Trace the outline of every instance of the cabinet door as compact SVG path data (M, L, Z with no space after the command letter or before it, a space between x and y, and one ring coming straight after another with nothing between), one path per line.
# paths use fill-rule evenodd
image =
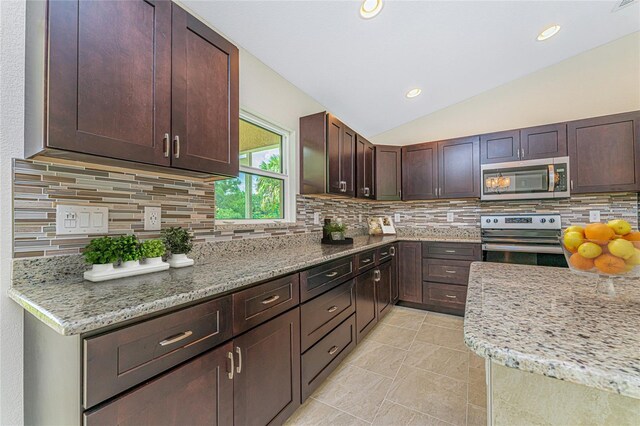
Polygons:
M392 280L391 284L392 302L394 305L398 301L399 297L399 275L398 264L399 266L398 257L398 245L394 244L391 248L392 254Z
M480 197L479 142L478 136L474 137L457 139L438 142L438 147L439 177L438 182L439 190L438 192L439 198L451 198Z
M399 300L409 302L422 303L422 278L421 273L422 263L421 242L399 242L398 264L399 274Z
M342 156L342 147L344 139L344 129L345 125L333 115L329 114L327 122L327 163L328 175L327 192L335 194L345 194L344 187L341 176Z
M377 314L375 290L376 285L375 278L377 274L375 269L371 269L356 278L356 315L357 343L361 342L365 335L375 326L377 319Z
M640 187L640 164L638 140L640 131L640 112L628 113L576 121L568 123L568 144L570 160L571 186L571 193L590 193L624 191L638 191Z
M355 189L356 185L355 172L356 155L355 151L356 147L356 134L353 130L346 126L343 126L343 135L342 144L340 152L341 153L340 162L340 173L341 179L344 183L344 189L343 194L353 197L356 195Z
M239 164L238 139L239 122L238 49L203 23L173 3L172 40L172 166L184 169L237 177Z
M234 390L234 425L256 425L281 424L293 413L300 404L301 383L300 378L300 308L296 308L271 320L239 337L234 340L235 367Z
M438 169L437 152L437 142L402 147L402 200L418 200L433 199L437 198Z
M522 160L540 159L567 156L567 127L565 123L561 123L524 129L520 130L520 140L522 156Z
M375 181L374 183L375 158L374 145L359 135L357 135L356 140L356 196L359 198L364 198L375 199Z
M151 164L169 165L170 159L164 155L165 134L170 134L171 92L171 3L164 1L59 1L49 2L48 40L47 121L47 147Z
M401 147L397 146L385 146L375 145L375 198L378 200L400 200L402 187Z
M84 416L85 426L110 425L174 425L179 424L202 425L231 425L233 420L233 380L229 378L230 365L228 356L232 351L232 343L227 343L188 362L140 386L96 410L86 412Z
M376 300L378 316L379 321L383 316L387 314L393 304L392 286L395 279L392 261L387 261L379 266L379 276L376 285Z
M520 134L519 130L513 130L489 134L480 136L480 152L481 164L499 163L504 162L516 161L520 159Z

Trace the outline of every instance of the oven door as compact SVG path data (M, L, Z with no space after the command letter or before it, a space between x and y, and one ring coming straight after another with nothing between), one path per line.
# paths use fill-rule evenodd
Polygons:
M486 243L482 245L483 253L483 261L490 262L531 265L559 267L568 267L562 249L557 245L553 246L545 245L534 245L502 244Z

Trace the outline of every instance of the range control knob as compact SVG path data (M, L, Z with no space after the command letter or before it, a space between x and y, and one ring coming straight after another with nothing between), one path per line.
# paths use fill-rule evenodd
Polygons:
M498 223L498 219L493 219L494 224L495 223Z
M486 219L486 223L490 223L491 221L491 219Z
M550 223L554 223L555 221L555 219L554 218L550 218L549 221Z
M546 221L546 219L545 218L541 218L540 221L541 223L545 223Z

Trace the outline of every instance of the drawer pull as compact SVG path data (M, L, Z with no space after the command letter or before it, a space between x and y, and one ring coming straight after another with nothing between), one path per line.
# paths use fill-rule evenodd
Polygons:
M339 274L338 273L337 271L336 271L332 271L334 272L331 272L324 275L329 278L334 277Z
M389 254L389 252L382 252L381 255L381 257L388 256Z
M261 303L265 305L268 304L272 303L279 299L281 297L278 295L274 295L262 300L262 302Z
M457 296L453 295L444 295L448 298L455 299L457 299Z
M336 351L337 353L338 347L336 346L334 346L327 352L331 355L335 354Z
M457 271L451 270L445 270L446 273L453 274L457 273Z
M228 353L227 357L230 359L231 369L229 373L228 371L228 378L233 380L235 368L234 363L234 356L232 352L228 352Z
M372 260L369 258L365 259L364 260L363 258L362 263L367 264L365 263L370 263Z
M338 308L338 307L334 305L327 309L328 312L330 313L335 312Z
M446 253L456 253L456 250L445 250Z
M189 330L169 337L159 342L160 347L161 346L166 346L180 341L192 335L194 333L190 330Z
M395 247L391 246L393 247L390 247L389 252L390 250L390 254L391 256L395 256L396 252Z
M238 355L238 366L236 369L237 374L241 373L242 369L242 354L241 349L240 347L236 347L236 352Z

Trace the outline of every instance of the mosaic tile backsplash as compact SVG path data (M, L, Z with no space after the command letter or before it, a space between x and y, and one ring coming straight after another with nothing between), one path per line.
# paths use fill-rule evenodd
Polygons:
M88 165L80 166L17 159L14 163L14 257L34 257L78 254L92 237L85 235L59 236L55 234L56 204L80 204L105 206L109 208L109 234L116 235L135 232L141 239L158 238L158 231L143 231L143 214L145 206L161 206L163 226L182 226L193 230L196 242L205 243L307 234L320 231L322 226L313 224L314 213L320 213L321 220L326 217L341 218L353 233L366 232L366 217L400 214L400 222L396 223L399 233L430 233L447 228L462 228L479 233L479 215L500 212L559 212L564 224L588 222L589 210L600 210L602 220L613 218L626 218L635 229L638 224L638 194L632 193L581 195L559 200L495 202L482 203L478 200L446 200L411 202L376 202L322 197L298 196L296 206L296 222L289 224L243 225L238 226L215 223L214 184L172 177L161 177L137 172L97 170ZM447 222L446 216L449 211L454 212L454 222Z

